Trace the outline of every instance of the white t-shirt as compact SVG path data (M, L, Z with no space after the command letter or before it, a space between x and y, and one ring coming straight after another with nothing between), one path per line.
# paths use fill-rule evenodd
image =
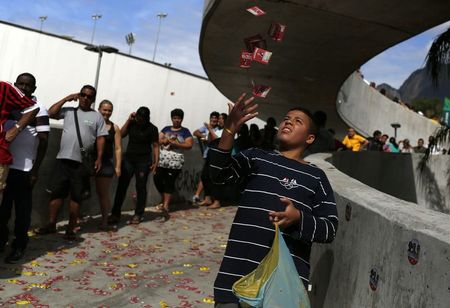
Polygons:
M38 113L34 124L26 126L17 136L10 145L9 150L11 153L13 158L13 162L10 166L11 169L14 169L29 172L32 168L37 154L38 138L37 136L39 132L49 132L50 130L47 108L36 102L36 104L40 109ZM6 130L14 126L17 121L15 120L8 120L5 124L5 128ZM34 96L32 100L35 100Z

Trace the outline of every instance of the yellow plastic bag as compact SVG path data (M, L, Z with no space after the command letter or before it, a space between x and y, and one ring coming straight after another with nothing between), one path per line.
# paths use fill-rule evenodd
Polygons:
M275 237L271 248L269 252L255 270L234 283L232 288L233 292L239 299L242 307L251 307L284 308L289 307L310 308L308 296L303 284L300 279L288 248L279 229L278 225L276 225L275 231Z

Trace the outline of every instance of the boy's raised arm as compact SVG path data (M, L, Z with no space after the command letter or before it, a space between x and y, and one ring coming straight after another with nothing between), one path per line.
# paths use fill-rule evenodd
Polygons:
M245 122L253 118L258 114L256 111L258 105L253 103L254 98L252 97L244 101L245 93L239 97L235 104L229 103L229 115L225 124L224 131L218 145L211 144L209 153L210 161L210 172L212 181L217 184L235 183L249 172L251 165L250 158L243 151L234 157L231 156L231 150L233 146L234 138L235 134Z

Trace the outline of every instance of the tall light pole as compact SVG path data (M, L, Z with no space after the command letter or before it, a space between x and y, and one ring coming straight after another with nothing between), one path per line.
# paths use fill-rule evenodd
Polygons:
M155 59L159 37L160 32L161 22L162 19L167 17L169 15L166 13L160 13L156 15L159 18L157 34L155 43L153 56L152 61L155 61Z
M89 45L84 48L89 51L98 53L98 57L96 74L94 86L98 93L98 84L100 72L101 62L103 54L103 52L110 53L116 53L120 51L116 48L110 46L100 45ZM95 103L94 102L92 108L96 107L95 106Z
M131 55L132 47L132 46L135 42L135 35L132 33L130 33L125 36L125 37L127 45L129 45L129 55Z
M40 32L42 32L43 26L44 21L47 19L47 16L39 16L40 22Z
M98 19L102 18L102 15L98 14L94 14L93 16L92 14L92 18L94 22L93 30L91 40L91 45L93 44L96 28L96 24Z

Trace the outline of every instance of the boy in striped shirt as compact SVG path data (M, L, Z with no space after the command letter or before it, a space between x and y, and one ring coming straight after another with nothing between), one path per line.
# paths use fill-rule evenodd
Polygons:
M277 136L281 151L267 151L254 148L246 150L232 157L231 152L235 134L245 122L257 116L257 104L253 103L253 97L246 100L244 93L234 105L230 103L230 112L220 141L217 146L210 149L211 162L210 169L213 180L216 184L241 183L243 190L238 209L231 228L226 250L214 286L214 292L216 307L239 307L238 300L231 291L233 283L255 269L269 251L275 234L273 223L277 222L280 226L301 280L307 287L309 275L309 259L312 242L329 243L335 238L338 224L336 205L332 189L324 172L301 158L305 149L314 142L317 128L309 111L300 107L289 110L280 124Z

